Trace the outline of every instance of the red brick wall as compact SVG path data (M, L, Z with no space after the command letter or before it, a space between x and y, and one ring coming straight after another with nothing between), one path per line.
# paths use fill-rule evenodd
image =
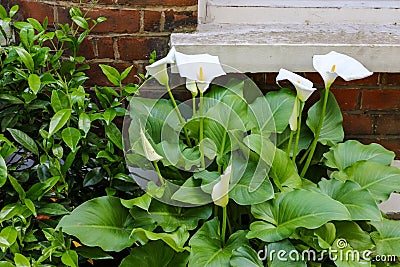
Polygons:
M350 82L346 82L339 77L332 86L332 90L342 111L344 121L343 123L346 139L356 139L366 144L376 142L395 152L399 160L400 158L400 74L396 73L375 73L367 78ZM257 84L261 85L263 89L277 89L275 82L276 73L266 73L262 74L250 74ZM315 86L320 90L324 87L322 79L317 73L304 73L301 75L314 82ZM315 101L319 98L319 94L313 94L311 101Z
M89 13L88 17L95 18L102 16L106 17L107 21L103 22L95 27L92 33L82 45L80 53L86 57L91 67L87 74L91 77L92 83L101 84L107 83L99 68L97 64L102 63L112 65L118 69L122 69L134 64L134 69L126 82L136 82L135 74L144 72L144 67L148 60L148 56L155 49L158 57L163 57L168 50L169 36L171 32L180 32L193 31L197 24L197 0L100 0ZM21 18L33 17L42 22L45 17L49 17L49 24L70 22L68 10L73 5L78 5L79 0L68 1L52 0L14 0L8 1L0 0L0 4L7 5L16 4L20 5ZM81 0L83 8L89 9L92 5L90 0Z
M94 18L104 16L109 19L97 27L82 47L81 52L87 59L92 68L88 73L96 84L103 84L105 80L98 67L98 63L107 63L121 69L133 64L135 68L132 74L129 78L129 82L135 82L135 73L144 73L144 69L151 51L156 50L158 57L164 56L168 50L169 34L174 31L191 31L195 29L197 20L197 0L99 0L98 5L88 14ZM400 74L378 73L368 78L348 83L338 79L332 88L335 95L343 112L345 133L347 138L354 138L366 143L377 142L394 151L400 159ZM3 5L19 4L24 17L35 17L41 21L47 16L51 23L64 23L69 21L68 10L71 5L77 5L78 0L69 1L49 0L0 0ZM266 89L276 88L275 81L276 73L268 73L251 75L260 87ZM318 88L323 88L323 82L316 73L305 73L304 76L312 80ZM319 96L314 94L315 101ZM88 4L90 0L82 1ZM89 4L82 5L87 8Z

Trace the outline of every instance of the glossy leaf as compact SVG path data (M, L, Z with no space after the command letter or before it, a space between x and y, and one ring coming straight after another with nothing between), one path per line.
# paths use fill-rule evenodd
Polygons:
M301 227L309 229L315 229L330 221L337 220L350 220L350 215L345 206L339 202L321 193L305 190L295 190L293 191L280 193L274 200L252 206L252 213L255 217L265 221L256 221L250 225L250 231L247 238L258 238L267 242L274 242L282 240L290 236L296 228Z
M318 140L321 144L326 145L332 146L337 143L343 141L344 133L342 125L343 119L340 108L334 96L330 91L327 103L327 108L328 112L326 112L323 122L320 134ZM321 112L322 114L323 99L321 99L310 108L308 112L307 124L313 133L315 134L317 128L319 123L320 117Z
M36 74L30 74L28 79L28 83L30 88L35 95L37 94L40 89L41 85L41 81L39 76Z
M61 135L63 140L68 147L74 152L77 150L77 146L81 137L81 132L77 129L72 127L68 127L63 130Z
M59 111L52 117L52 118L50 122L49 131L49 136L50 136L57 132L66 124L69 119L71 115L71 110L69 109L64 109Z
M162 241L152 241L142 246L136 247L132 249L130 255L123 259L119 267L129 267L133 266L150 267L158 266L169 267L186 267L189 259L189 252L177 253Z
M55 112L57 112L64 109L68 109L71 107L70 104L70 100L68 96L61 90L54 90L53 92L52 90L51 100L51 104L54 111Z
M249 245L245 236L246 232L241 230L232 234L224 245L220 235L219 222L217 218L211 220L206 222L192 237L189 242L191 249L189 264L189 267L194 266L216 267L223 266L229 266L230 259L232 255L233 251L244 245Z
M321 190L321 192L340 202L345 205L349 212L352 220L371 220L373 221L382 219L381 213L375 201L367 189L361 189L360 185L352 181L348 181L344 182L334 179L327 180L323 179L318 185Z
M109 125L106 125L105 130L107 136L119 149L123 150L122 137L121 131L118 128L114 123L110 123Z
M262 267L264 266L259 257L256 251L253 250L250 246L244 245L240 247L234 250L233 250L231 259L230 260L230 265L233 267L244 267L242 266L251 267Z
M295 189L296 188L301 188L302 182L297 170L296 166L287 155L286 152L276 148L272 165L269 174L272 178L275 184L280 188L286 187Z
M7 179L7 167L5 162L2 156L0 156L0 188L6 183Z
M382 221L371 222L371 225L377 229L377 233L373 233L372 237L376 245L377 255L394 255L400 257L400 222L398 221L384 220Z
M85 113L81 113L79 116L79 118L78 125L79 129L83 131L85 135L86 136L89 131L91 127L91 121L89 115Z
M187 208L181 208L162 203L158 201L153 199L151 203L148 212L142 209L137 207L133 207L130 211L135 220L144 220L155 224L162 227L165 232L172 232L183 225L188 230L192 230L196 228L200 220L206 220L211 216L212 210L211 206L206 206Z
M386 166L373 162L357 162L350 167L345 170L346 178L356 182L360 185L362 189L367 189L371 194L376 201L386 201L389 197L392 192L396 191L395 185L400 184L400 169L390 166Z
M13 227L12 226L8 226L8 227L3 228L0 233L0 248L2 249L6 249L10 247L16 242L18 234L17 230Z
M78 265L78 256L76 252L77 251L70 250L66 250L62 255L61 259L62 263L68 266L75 267L79 266Z
M278 91L274 91L267 93L265 97L269 105L269 107L272 113L277 134L278 133L282 133L288 125L290 116L292 112L296 97L294 93L288 89L284 88Z
M350 140L339 144L329 149L331 150L323 155L326 159L325 165L331 168L335 168L342 171L351 166L355 163L361 161L366 161L379 163L383 165L390 165L395 157L395 153L386 149L382 146L374 143L367 145L362 144L355 140Z
M39 155L39 151L37 146L35 142L30 136L23 132L17 129L10 129L10 128L6 130L11 134L11 135L14 139L16 141L29 151L35 153L33 154Z
M31 73L34 72L34 62L32 57L24 48L20 47L14 47L15 52L16 51L20 58L23 63Z
M27 258L23 255L19 253L15 253L14 256L14 261L16 265L16 267L31 267L31 265L28 259L29 258Z
M189 232L183 227L179 227L175 232L169 233L154 233L141 228L134 228L131 234L131 237L142 242L146 243L150 240L161 240L167 244L173 249L177 252L190 251L189 247L185 247L185 243L189 238Z
M68 215L64 216L60 221L56 229L62 228L63 232L75 236L84 244L88 246L98 246L107 251L120 251L123 249L132 245L134 241L130 236L130 234L133 229L133 221L127 209L122 206L119 199L114 197L106 196L92 199L80 205Z
M119 72L113 67L107 65L101 64L99 65L102 71L106 76L111 83L116 86L120 86L120 82L121 78Z

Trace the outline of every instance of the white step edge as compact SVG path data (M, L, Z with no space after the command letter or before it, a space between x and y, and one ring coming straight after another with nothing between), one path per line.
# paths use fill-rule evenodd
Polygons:
M381 211L388 214L393 213L400 213L400 194L396 193L392 193L390 197L387 201L383 202L382 203L378 205ZM392 164L392 166L394 166L400 168L400 160L394 160Z
M305 72L311 72L315 71L312 66L312 56L316 54L324 54L333 50L339 52L347 54L359 60L369 69L374 72L400 72L400 25L347 25L343 24L337 25L332 24L302 25L297 24L287 25L274 24L266 25L240 25L232 24L224 25L200 24L196 33L172 33L170 42L178 51L190 54L206 53L219 56L222 63L242 72L276 72L283 67L292 71Z
M284 24L301 23L324 23L345 24L349 23L378 24L390 24L399 23L400 19L400 1L334 1L330 0L320 1L313 0L303 1L279 1L257 0L246 1L244 0L203 0L199 5L205 5L206 14L205 22L217 24L227 23L236 24L244 23L253 24L263 24L280 23Z

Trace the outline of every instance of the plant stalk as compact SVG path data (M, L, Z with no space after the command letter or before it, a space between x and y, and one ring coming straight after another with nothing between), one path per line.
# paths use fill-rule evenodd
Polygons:
M204 93L200 92L200 96L199 111L200 120L199 131L199 144L201 163L201 168L205 169L205 161L204 152L203 141L202 143L204 136L204 121L203 114L204 110L203 101L203 94Z
M156 170L160 181L162 186L166 185L165 184L165 182L160 172L158 165L158 161L154 161L153 164Z
M227 223L227 206L226 206L224 207L223 208L223 213L222 230L221 235L223 243L224 246L225 244L226 229Z
M180 121L184 126L185 122L185 121L178 107L174 97L172 93L168 83L165 85L170 98L177 113L178 117ZM183 127L184 134L187 142L188 146L191 146L190 138L189 138L187 130Z
M299 142L301 129L302 117L302 113L304 105L304 102L300 101L300 109L298 121L296 137L295 145L294 147L292 159L293 163L296 163L296 156L298 149Z
M310 153L309 154L306 162L300 175L303 178L308 169L314 154L318 141L320 133L322 128L325 115L326 111L327 103L329 95L330 87L327 87L325 91L322 110L321 113L321 115L318 126L316 130L315 136L312 144L311 145Z

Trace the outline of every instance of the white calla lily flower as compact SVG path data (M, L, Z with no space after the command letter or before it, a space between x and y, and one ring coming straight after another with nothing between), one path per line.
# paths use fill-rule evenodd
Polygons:
M145 156L148 160L152 162L157 161L163 159L163 157L161 156L156 152L147 138L143 130L141 128L140 131L140 135L142 143L142 145Z
M314 55L313 60L313 66L315 70L317 70L322 77L325 84L325 88L329 88L338 76L342 77L345 81L349 81L364 78L374 74L367 69L358 61L350 56L333 51L329 53L324 55Z
M147 71L146 77L147 76L152 76L162 85L167 86L169 81L169 78L167 70L167 65L170 64L174 64L175 62L175 55L176 51L174 47L173 46L167 55L167 56L157 61L150 65L145 67Z
M231 178L232 167L233 166L229 165L221 176L221 180L217 183L214 185L211 196L214 203L214 204L222 207L226 207L229 201L229 197L228 195L230 178Z
M209 85L214 78L221 76L226 74L221 65L218 56L214 56L207 54L187 55L176 51L175 55L176 63L180 76L196 82L198 90L203 93L208 89ZM189 87L188 89L193 92Z
M276 78L276 82L278 83L279 81L286 80L290 81L296 89L297 95L300 100L304 102L307 100L316 89L317 88L313 88L313 83L309 80L303 77L292 72L282 68L279 72L277 77Z
M195 96L196 96L198 92L197 85L196 86L196 81L188 79L186 79L186 88L193 93L191 94Z

